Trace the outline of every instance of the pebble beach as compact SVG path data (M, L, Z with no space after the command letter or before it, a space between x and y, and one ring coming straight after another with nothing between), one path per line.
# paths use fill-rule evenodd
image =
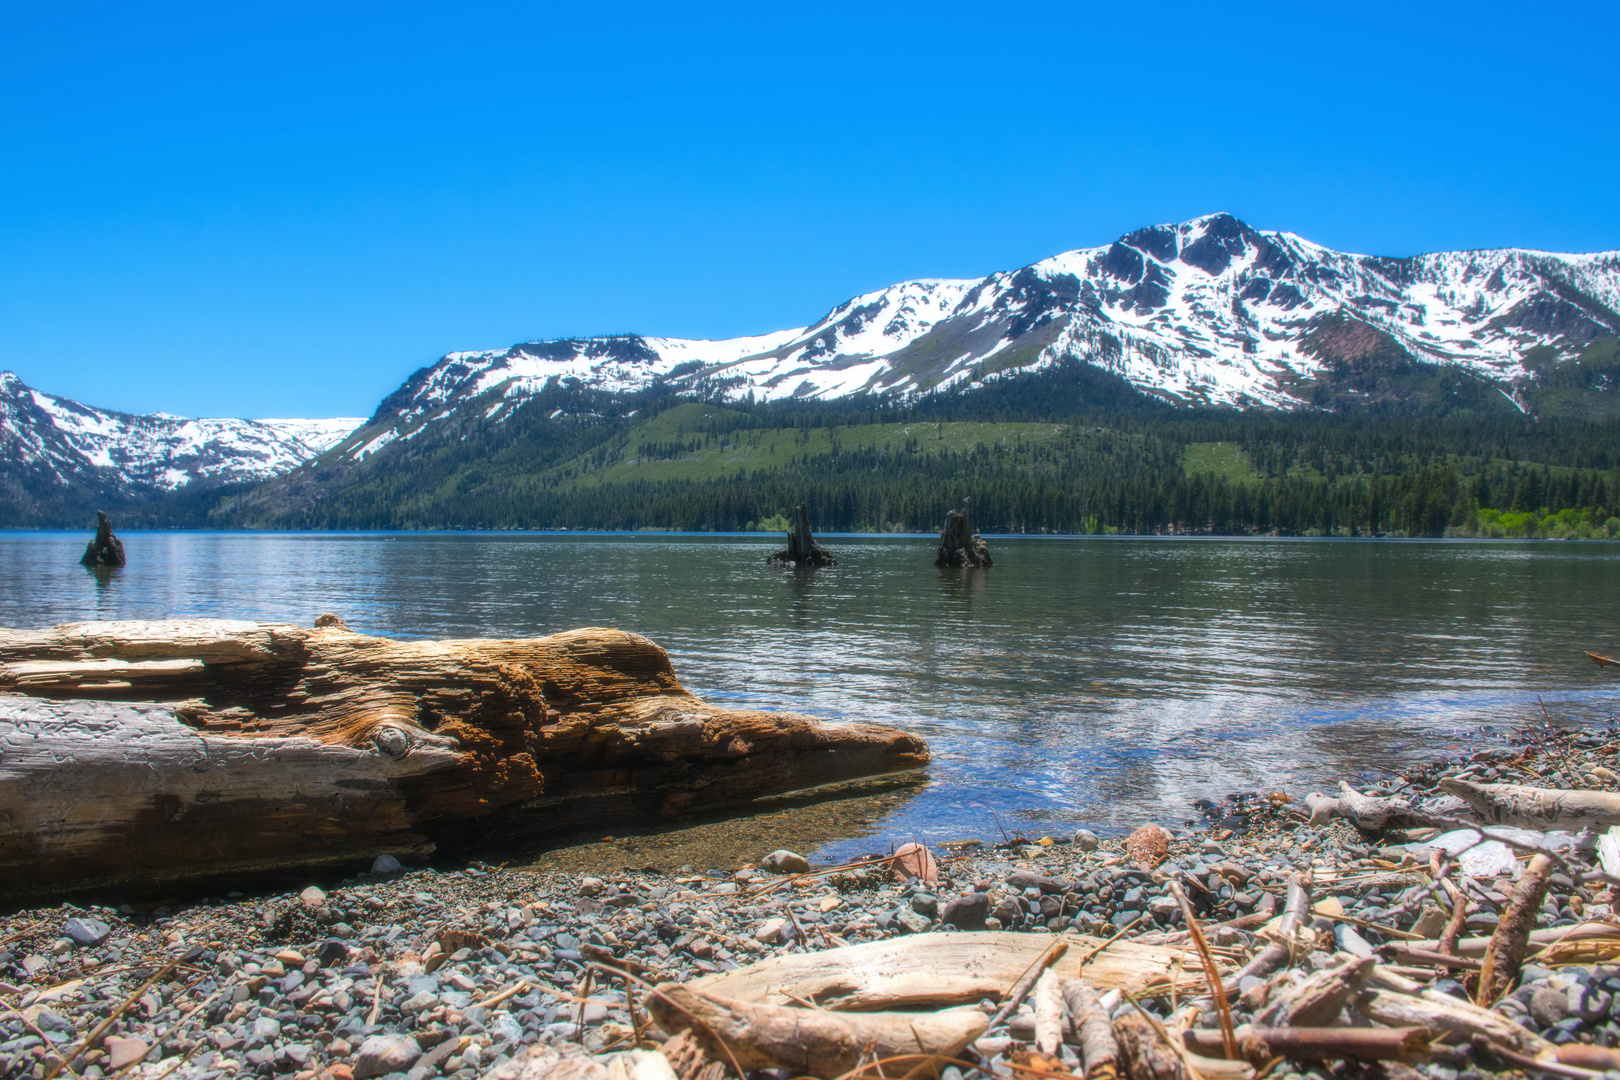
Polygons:
M1147 824L1126 838L1079 833L952 845L836 867L817 866L788 850L764 851L741 865L571 872L473 863L450 869L407 868L385 856L364 874L286 892L201 896L152 908L66 904L17 910L0 918L0 1075L11 1077L344 1080L541 1076L651 1076L645 1055L667 1039L641 1005L648 986L729 971L774 954L819 950L934 931L975 930L1171 942L1187 928L1171 882L1190 897L1212 946L1239 964L1264 944L1256 932L1280 910L1291 874L1313 877L1311 924L1322 946L1297 957L1290 977L1301 978L1346 953L1389 963L1392 943L1436 938L1455 906L1434 875L1436 838L1364 834L1343 820L1308 822L1299 792L1261 791L1201 800L1193 827ZM1359 789L1454 813L1436 784L1443 777L1614 790L1620 735L1612 728L1529 730ZM1620 963L1593 952L1532 957L1494 1011L1554 1042L1620 1047ZM1527 855L1477 838L1452 853L1451 881L1466 895L1464 938L1491 934ZM1031 1037L1033 1019L1027 1004L984 1033L944 1073L949 1080L1015 1075L1010 1063ZM1535 922L1546 931L1615 919L1612 891L1559 870ZM1470 1056L1464 1046L1414 1069L1437 1080L1466 1080L1511 1066ZM1281 1061L1272 1072L1283 1080L1322 1077L1349 1067ZM1433 989L1466 997L1462 970L1437 967L1422 977ZM1232 1008L1241 1023L1263 1004L1263 980L1251 979ZM1154 1000L1139 1003L1168 1022L1185 1003ZM1077 1048L1065 1043L1058 1058L1079 1073Z

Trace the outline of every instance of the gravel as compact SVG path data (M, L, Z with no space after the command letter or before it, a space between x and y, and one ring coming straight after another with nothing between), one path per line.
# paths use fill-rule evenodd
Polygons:
M533 1061L626 1054L640 1025L650 1049L663 1037L628 1008L624 982L591 969L592 961L629 962L647 981L686 980L767 957L935 930L1073 931L1161 940L1183 928L1182 913L1165 886L1179 879L1216 945L1241 959L1261 945L1252 929L1214 925L1279 909L1288 874L1309 868L1318 874L1316 925L1336 949L1365 956L1414 927L1442 925L1452 903L1419 868L1429 857L1359 833L1343 821L1309 827L1279 795L1254 793L1200 802L1203 825L1164 831L1162 864L1133 866L1123 837L1020 838L993 848L972 841L940 850L938 881L900 880L880 864L822 871L791 886L764 867L799 867L794 851L761 852L760 865L666 874L646 869L589 875L469 866L454 870L406 869L386 855L357 877L282 893L199 898L153 908L62 905L18 911L0 921L0 1076L43 1078L70 1051L80 1076L189 1080L240 1077L347 1080L515 1075ZM1554 1041L1620 1045L1620 964L1525 969L1520 986L1496 1008ZM1533 744L1493 748L1364 786L1366 792L1434 800L1441 775L1478 775L1484 767L1523 783L1566 784L1566 770L1614 765L1613 731L1539 732ZM1557 875L1537 926L1557 926L1613 914L1611 891ZM1033 1023L1027 1005L969 1050L984 1070L957 1070L962 1080L1006 1070ZM1511 872L1476 876L1453 870L1470 897L1467 933L1490 933L1512 886ZM1470 1080L1490 1063L1419 1066L1437 1080ZM1326 1073L1284 1064L1275 1073L1282 1080L1324 1079ZM1245 1000L1265 987L1262 980L1244 980ZM1318 951L1295 974L1328 957Z

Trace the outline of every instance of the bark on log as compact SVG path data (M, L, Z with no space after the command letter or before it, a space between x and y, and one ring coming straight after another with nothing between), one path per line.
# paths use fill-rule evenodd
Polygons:
M790 567L828 567L838 565L829 550L814 539L811 528L806 505L802 503L796 506L794 513L794 522L787 534L788 546L772 553L767 560L771 565Z
M970 497L963 500L961 510L950 510L941 533L940 545L936 557L936 567L970 567L989 568L992 564L987 543L975 533L971 501Z
M1545 830L1555 826L1598 827L1620 825L1620 794L1600 791L1543 788L1508 784L1481 784L1454 778L1442 778L1437 785L1443 790L1463 798L1484 822Z
M1348 953L1340 953L1321 969L1292 986L1283 988L1267 1002L1266 1008L1255 1016L1256 1024L1266 1027L1317 1027L1334 1025L1346 1004L1364 987L1374 965L1372 958L1360 958Z
M1431 1055L1429 1034L1426 1028L1305 1027L1269 1028L1243 1025L1236 1031L1243 1058L1259 1067L1280 1056L1292 1061L1316 1061L1345 1059L1398 1061L1409 1064L1430 1061ZM1182 1034L1188 1050L1206 1055L1221 1052L1223 1034L1217 1030L1187 1029Z
M1063 998L1079 1043L1086 1080L1113 1080L1117 1075L1118 1049L1109 1015L1104 1009L1095 990L1082 979L1069 979L1062 987Z
M817 952L773 956L740 969L701 977L688 984L706 993L740 1001L785 1004L799 999L833 1011L926 1008L975 1003L986 997L1000 1000L1055 944L1054 936L982 932L929 932ZM1144 946L1125 938L1097 951L1107 940L1072 933L1063 937L1071 946L1060 971L1071 975L1076 954L1084 958L1084 978L1102 991L1117 988L1131 995L1168 989L1174 969L1176 992L1183 995L1204 987L1197 956L1191 950Z
M108 569L122 567L126 564L125 552L120 539L113 533L110 520L104 512L97 510L98 523L95 535L88 545L80 561L81 565L92 568Z
M1531 860L1514 889L1483 958L1476 1001L1483 1006L1491 1006L1517 984L1535 921L1549 886L1549 878L1555 866L1553 859L1546 854L1537 854Z
M987 1028L987 1017L975 1007L930 1013L880 1013L850 1014L734 1001L695 990L691 985L664 983L648 996L647 1005L662 1029L671 1035L690 1030L714 1060L739 1064L744 1070L779 1068L832 1080L872 1060L884 1060L892 1075L906 1075L911 1068L937 1056L952 1057Z
M806 716L714 709L680 687L664 650L645 638L615 630L586 629L539 639L406 642L358 635L324 616L317 628L220 620L72 624L41 631L0 630L0 898L10 899L119 885L163 886L314 866L350 866L383 853L417 855L474 837L512 836L726 803L927 764L927 746L915 736L870 724L823 724Z

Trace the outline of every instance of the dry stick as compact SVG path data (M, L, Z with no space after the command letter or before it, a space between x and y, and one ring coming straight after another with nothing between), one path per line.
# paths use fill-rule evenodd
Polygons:
M1489 1007L1517 983L1537 914L1548 889L1553 863L1546 855L1535 855L1511 893L1507 909L1494 931L1482 962L1476 1001L1481 1007Z
M1458 941L1465 924L1467 901L1465 894L1447 881L1444 883L1454 902L1452 913L1439 941L1437 951L1443 955L1455 955Z
M208 998L191 1009L160 1036L154 1039L153 1046L158 1047L189 1025L194 1016L226 992L222 987ZM137 1066L142 1059L138 1059L126 1065L112 1074L113 1078L121 1077ZM191 1050L182 1056L181 1065L197 1050L194 1045ZM177 1064L161 1075L166 1076L180 1066ZM196 985L200 978L190 985Z
M1037 979L1034 992L1035 1026L1035 1044L1038 1052L1047 1056L1055 1055L1062 1040L1063 1006L1061 994L1060 978L1055 968L1049 967Z
M1428 1029L1421 1027L1387 1028L1311 1027L1245 1028L1241 1040L1243 1056L1252 1063L1278 1055L1294 1060L1330 1060L1342 1058L1412 1062L1430 1060L1430 1035ZM1223 1035L1218 1031L1188 1029L1182 1033L1187 1048L1202 1055L1212 1054L1221 1050Z
M1118 1080L1118 1048L1114 1036L1110 1018L1103 1008L1095 990L1082 979L1069 979L1063 986L1063 998L1071 1017L1074 1031L1078 1038L1086 1080Z
M1306 917L1311 907L1312 873L1308 870L1290 876L1284 910L1279 925L1279 931L1285 940L1292 941L1299 926ZM1291 946L1272 943L1254 956L1247 964L1232 975L1230 992L1240 987L1242 979L1249 976L1264 977L1293 958Z
M381 1006L381 999L380 992L384 975L379 973L374 986L372 1006L369 1013L367 1022L368 1026L376 1024Z
M1583 1080L1604 1076L1603 1072L1540 1060L1514 1051L1481 1034L1475 1034L1471 1040L1475 1047L1532 1073L1543 1073Z
M531 985L527 980L520 980L485 999L476 1003L478 1007L491 1008L522 992Z
M27 1028L40 1038L43 1046L51 1046L50 1040L36 1024L28 1019L24 1013L8 1003L0 1002L6 1009L19 1017ZM64 1067L74 1076L81 1075L70 1065L71 1057L64 1057L52 1071L49 1075L54 1076ZM75 1058L83 1050L74 1052Z
M69 1071L73 1071L68 1063L91 1046L148 990L158 982L165 978L179 965L177 961L171 961L156 973L136 990L81 1042L63 1061L45 1075L44 1080L52 1080L65 1067L69 1067Z
M1168 884L1169 891L1180 907L1203 965L1206 984L1214 1000L1228 1060L1238 1060L1238 1045L1234 1034L1229 1002L1223 988L1215 959L1211 953L1199 922L1179 884L1172 879Z
M1081 956L1077 965L1077 973L1083 969L1085 963L1094 958L1124 936L1127 932L1145 919L1148 916L1144 913L1121 929L1111 937Z
M1028 994L1043 971L1062 956L1068 948L1068 941L1059 940L1041 955L1020 977L997 1012L992 1017L985 1030L993 1029L1006 1020Z

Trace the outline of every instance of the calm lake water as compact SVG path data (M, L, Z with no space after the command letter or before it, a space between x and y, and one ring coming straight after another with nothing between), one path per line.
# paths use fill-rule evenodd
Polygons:
M932 566L934 537L826 537L842 565L823 571L780 571L763 564L778 537L698 535L122 533L131 565L104 583L76 564L88 533L0 533L0 625L32 627L89 619L213 616L301 622L335 611L356 631L403 637L540 635L585 625L614 626L646 634L669 649L684 685L711 702L889 723L926 736L935 754L929 786L870 825L877 836L831 843L823 855L872 850L882 839L1000 837L992 813L1030 836L1083 824L1104 830L1189 819L1195 798L1281 786L1297 796L1348 777L1438 755L1480 731L1540 719L1542 704L1558 722L1588 723L1620 713L1620 677L1587 661L1582 651L1620 652L1620 544L1595 543L990 538L997 565L990 571L941 571Z

